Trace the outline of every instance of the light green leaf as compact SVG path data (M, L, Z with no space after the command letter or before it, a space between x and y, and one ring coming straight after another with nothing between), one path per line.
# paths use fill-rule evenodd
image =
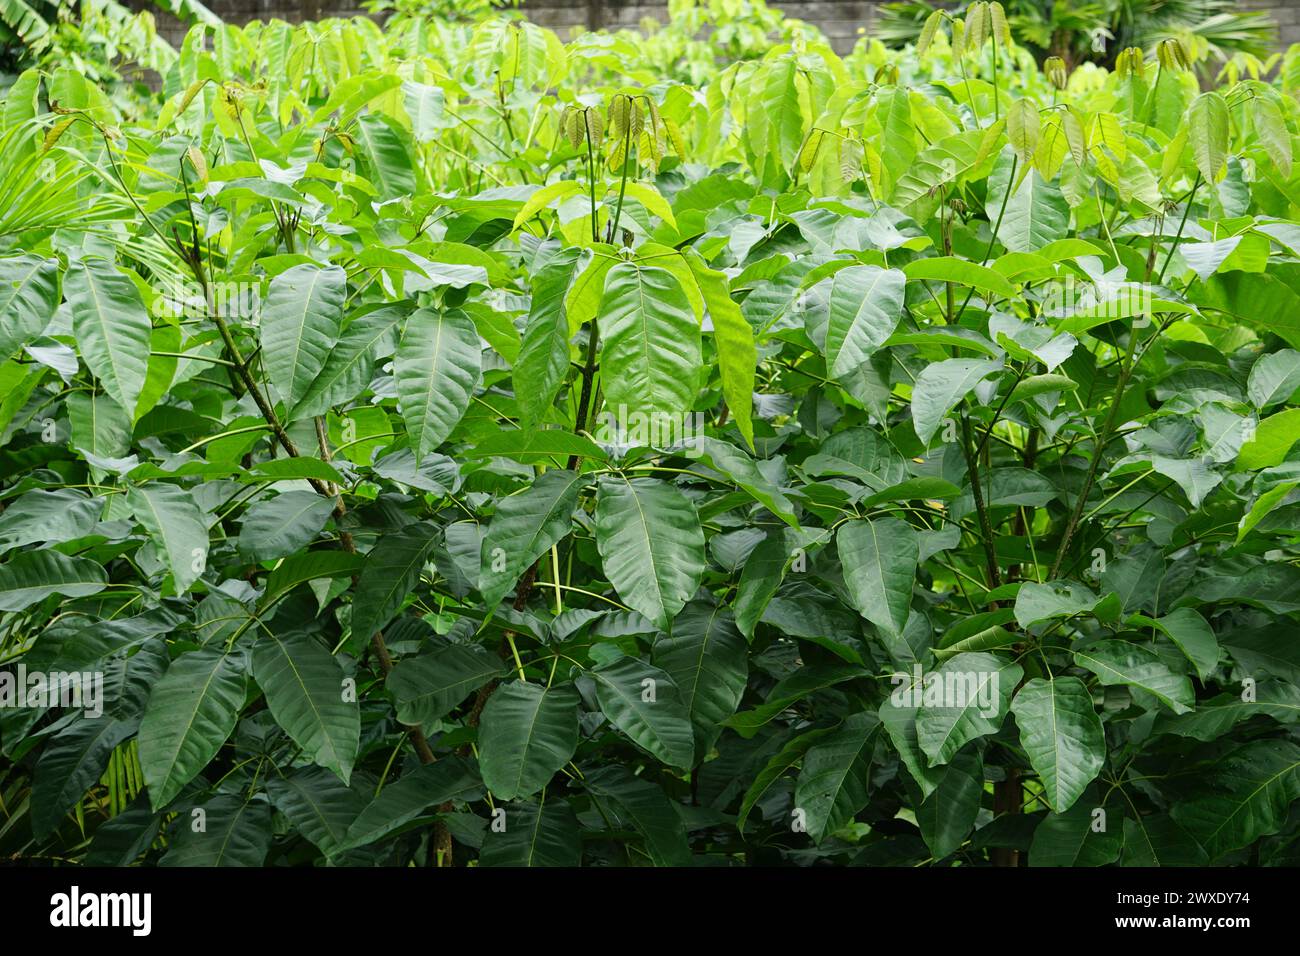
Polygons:
M259 331L263 357L269 378L291 409L300 402L325 366L326 361L340 334L347 276L339 266L322 267L304 263L293 267L271 279L266 299L262 304Z
M671 485L653 478L604 478L600 480L596 509L596 541L606 575L626 604L665 630L698 588L705 566L704 537L694 505Z
M619 262L608 273L599 323L602 340L601 373L608 408L651 416L680 416L689 412L695 400L697 377L701 364L700 331L688 299L676 277L666 269Z
M127 493L127 502L137 520L158 544L172 573L175 594L184 594L201 575L206 566L209 544L207 524L191 493L179 486L157 482L132 487Z
M921 442L928 445L944 418L982 379L1002 369L1003 365L1001 361L970 359L949 359L927 365L917 377L912 394L912 412L914 428Z
M419 309L409 317L394 362L398 403L417 459L432 451L447 438L465 413L482 374L480 341L474 324L462 310Z
M830 312L826 335L826 361L832 375L841 378L851 373L869 359L894 331L902 314L906 275L898 270L865 265L848 267L837 272L831 281Z
M134 411L146 379L151 335L151 321L135 284L105 260L90 258L73 263L66 276L65 292L72 315L73 331L80 351L89 368L112 398L129 414Z

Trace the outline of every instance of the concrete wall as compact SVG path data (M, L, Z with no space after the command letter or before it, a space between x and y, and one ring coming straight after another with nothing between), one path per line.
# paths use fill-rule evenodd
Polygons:
M646 0L525 0L523 9L535 21L552 29L566 39L571 28L634 28L646 17L666 21L666 3ZM815 23L828 37L838 52L847 54L863 31L869 33L877 8L886 0L776 0L773 4L789 16ZM351 16L365 13L358 0L207 0L207 6L229 22L242 23L255 19L279 18L293 22L330 16ZM1243 8L1267 11L1279 25L1279 50L1300 41L1300 0L1240 0ZM161 14L157 14L162 32L177 42L184 32L180 24Z

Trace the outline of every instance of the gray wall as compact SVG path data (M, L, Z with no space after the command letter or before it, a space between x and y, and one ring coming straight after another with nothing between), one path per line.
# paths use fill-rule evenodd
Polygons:
M666 20L666 3L640 0L525 0L524 10L533 20L554 30L566 39L570 28L635 28L644 17ZM846 53L851 50L861 30L869 32L876 8L885 0L776 0L772 4L790 16L816 24L828 37L838 52ZM358 0L206 0L209 8L230 22L243 23L253 19L279 18L293 22L330 16L351 16L365 13ZM1268 11L1279 25L1279 50L1300 41L1300 0L1241 0L1242 8ZM180 24L161 14L157 14L162 32L177 42L184 32Z

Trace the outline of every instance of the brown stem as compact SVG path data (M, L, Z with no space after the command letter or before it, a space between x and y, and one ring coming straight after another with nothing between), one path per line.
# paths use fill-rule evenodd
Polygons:
M1019 768L1007 767L1005 779L994 786L994 809L995 817L1005 814L1017 814L1021 813L1022 791ZM991 858L994 866L1013 867L1019 866L1019 851L1012 848L996 847L991 849Z

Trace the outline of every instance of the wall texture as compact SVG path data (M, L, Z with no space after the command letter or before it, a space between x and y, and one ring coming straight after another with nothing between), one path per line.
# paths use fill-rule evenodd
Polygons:
M643 18L650 17L663 21L666 17L666 3L649 0L524 0L524 10L533 20L556 31L565 38L571 28L635 28ZM827 36L839 53L848 53L862 32L869 32L877 8L886 0L774 0L773 4L789 16L815 23ZM294 22L331 16L350 16L365 13L358 0L207 0L208 7L229 22L242 23L250 20L278 18ZM1243 8L1267 11L1279 25L1279 50L1300 41L1300 0L1240 0ZM160 29L170 39L178 41L184 32L182 24L159 15Z

